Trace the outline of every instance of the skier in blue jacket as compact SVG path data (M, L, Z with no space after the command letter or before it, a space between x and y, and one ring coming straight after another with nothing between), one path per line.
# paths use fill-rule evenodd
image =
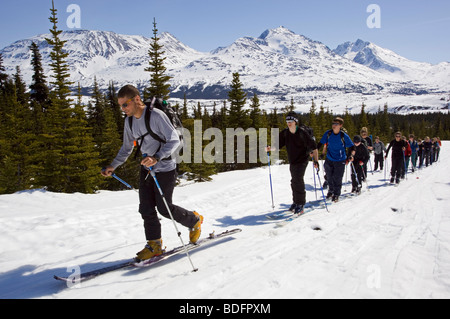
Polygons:
M333 120L332 129L325 132L318 145L318 149L321 145L325 145L324 149L327 153L324 167L329 185L328 190L327 199L331 198L334 203L338 201L341 194L342 183L347 157L347 153L346 148L352 147L354 145L350 137L342 129L344 122L343 118L337 117Z

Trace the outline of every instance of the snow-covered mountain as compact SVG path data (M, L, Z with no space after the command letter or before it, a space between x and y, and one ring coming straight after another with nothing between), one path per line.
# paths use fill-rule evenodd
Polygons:
M244 37L237 40L229 46L216 49L209 54L192 62L186 67L176 70L173 85L176 91L189 89L186 85L186 77L194 85L206 87L217 85L224 87L230 82L230 73L239 71L242 81L248 90L268 95L274 95L286 98L293 94L308 91L358 91L370 92L379 90L379 83L384 83L389 80L383 75L354 63L335 54L327 47L321 43L296 34L280 26L280 28L265 31L259 38Z
M78 30L63 32L60 39L66 41L65 50L69 53L68 62L70 67L71 81L80 83L82 87L91 88L95 75L101 87L105 88L110 81L121 84L143 82L149 78L148 73L144 71L149 59L148 54L151 39L141 36L121 35L113 32L99 31ZM51 34L42 34L29 39L18 41L0 51L3 55L5 66L11 75L15 70L15 66L19 65L26 81L30 81L32 73L30 45L33 41L39 46L47 76L51 76L49 65L51 48L45 40ZM160 35L160 42L164 47L167 58L165 63L168 68L180 68L203 54L186 46L167 32Z
M355 43L346 42L333 51L322 43L297 34L283 27L264 31L259 37L242 37L226 47L220 47L210 52L199 52L185 45L168 33L160 34L160 42L164 47L168 74L173 77L171 81L173 98L181 98L186 94L189 99L226 99L233 73L239 71L245 90L259 93L263 108L282 107L292 98L301 105L299 111L306 111L309 107L311 98L322 100L337 113L347 106L350 110L360 108L362 101L368 106L368 110L375 110L387 102L394 111L400 107L410 109L417 107L428 109L442 109L447 107L447 100L441 100L450 90L450 63L434 65L411 61L373 44L359 40ZM69 55L68 62L70 66L71 80L85 88L91 89L95 77L101 87L105 88L112 80L117 87L130 83L142 88L148 85L149 73L144 71L149 59L148 54L151 39L141 36L121 35L113 32L77 30L62 33L61 38L67 41L65 48ZM47 76L51 74L49 67L51 48L44 39L51 36L47 34L16 42L0 51L9 74L15 73L15 66L20 65L25 82L31 82L31 54L29 48L33 40L40 47Z
M369 42L368 42L359 39L355 42L346 42L340 45L333 51L338 54L360 64L367 66L375 70L385 70L389 72L396 72L401 70L397 66L388 64L387 62L383 61L381 57L377 54L379 49L381 48ZM391 56L395 54L390 51L382 49L381 53L387 52L392 53Z
M435 65L428 63L412 61L399 55L392 51L381 47L369 42L359 39L355 42L346 42L338 46L333 52L348 59L377 71L391 73L394 79L396 75L399 80L402 79L424 83L431 87L439 87L443 90L448 90L450 83L450 63L445 62Z

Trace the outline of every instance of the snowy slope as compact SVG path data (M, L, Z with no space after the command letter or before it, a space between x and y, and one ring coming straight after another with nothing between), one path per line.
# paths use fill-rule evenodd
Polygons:
M79 288L67 288L65 283L54 281L53 274L68 275L74 266L86 271L131 258L144 244L142 221L137 211L137 193L131 191L103 192L93 195L52 193L43 191L26 192L0 196L0 298L286 298L450 298L450 292L450 173L446 165L450 159L450 142L444 142L439 163L408 176L397 188L385 184L383 171L369 175L370 192L364 187L361 197L343 200L330 206L330 213L320 209L307 214L284 228L278 228L264 216L272 211L267 168L219 174L211 182L178 187L175 191L175 202L204 214L203 234L239 227L244 231L207 248L194 251L190 255L199 272L193 274L187 259L181 254L152 268L120 270L83 283ZM276 210L285 208L291 203L289 166L276 164L272 169ZM170 248L180 244L170 219L162 221L164 245ZM315 201L313 173L310 166L305 176L308 201ZM351 187L345 184L343 193L348 193ZM187 230L181 228L183 238L188 236ZM314 230L318 225L322 230Z

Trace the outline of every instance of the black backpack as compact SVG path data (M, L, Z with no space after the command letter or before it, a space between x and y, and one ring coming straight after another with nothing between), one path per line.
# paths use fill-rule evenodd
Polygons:
M150 121L152 110L156 108L162 111L168 118L171 123L177 131L180 139L181 144L180 148L184 147L183 146L183 126L181 121L176 111L167 101L160 98L153 97L153 98L147 100L143 103L147 106L145 112L145 124L147 129L147 133L139 137L136 142L137 150L135 157L136 159L140 152L140 148L142 144L143 139L148 135L153 136L151 137L160 142L160 146L157 153L161 147L161 145L166 143L166 141L155 133L153 131L150 126ZM129 119L129 124L131 131L132 129L133 115L127 119ZM170 157L161 160L166 160L171 159L171 155Z
M313 128L305 125L303 124L302 123L299 127L302 132L303 132L305 137L306 137L308 149L307 147L307 154L310 154L316 148L313 148L309 145L316 145L316 140L314 135Z

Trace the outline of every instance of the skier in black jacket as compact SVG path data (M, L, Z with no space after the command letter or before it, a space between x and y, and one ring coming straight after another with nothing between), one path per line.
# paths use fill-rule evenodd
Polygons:
M402 136L401 132L395 133L395 139L391 141L386 152L385 160L388 155L391 148L392 148L392 161L391 174L391 178L390 182L394 184L394 179L396 184L400 183L400 179L405 163L404 151L405 151L407 146L407 142L401 139L403 137Z
M365 174L364 171L364 165L366 164L370 157L368 149L362 142L362 136L356 135L353 140L354 146L350 147L348 151L348 160L353 166L351 175L352 181L352 193L360 194L362 186L361 184L364 179Z
M429 137L427 136L425 139L424 143L423 141L424 150L423 150L425 162L426 167L428 167L428 165L432 165L431 155L432 149L432 143Z
M287 128L280 132L279 137L279 148L286 146L290 165L291 181L291 185L293 196L293 204L291 205L290 210L297 214L302 214L304 206L306 203L306 193L304 181L304 175L309 162L309 159L312 153L314 160L314 166L319 169L318 158L318 152L316 143L314 137L309 134L302 125L296 113L290 111L286 117ZM266 151L274 150L275 149L268 146Z

